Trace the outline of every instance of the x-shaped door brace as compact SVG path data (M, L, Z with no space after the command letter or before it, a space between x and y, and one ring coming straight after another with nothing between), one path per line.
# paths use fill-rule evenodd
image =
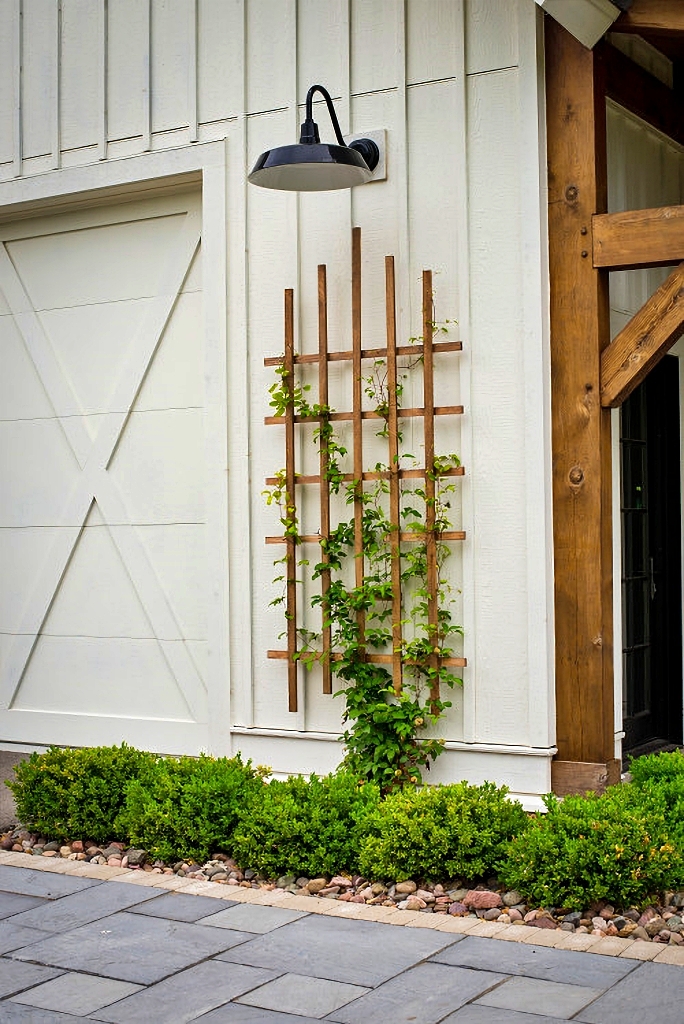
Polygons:
M601 353L601 404L605 407L619 407L651 370L684 333L684 262L681 263ZM664 266L684 259L684 205L598 215L592 221L593 264L596 269L613 270Z
M199 209L191 209L186 215L177 242L170 255L159 288L129 345L128 355L113 390L110 408L117 411L102 415L94 440L85 427L83 410L64 373L4 244L0 244L0 287L81 472L65 502L57 535L30 597L19 630L12 643L0 681L0 709L11 707L45 620L55 598L94 501L99 506L108 529L147 616L164 657L195 721L205 720L205 688L183 638L179 623L158 579L136 527L132 523L122 496L108 469L134 403L162 337L200 241L201 217Z

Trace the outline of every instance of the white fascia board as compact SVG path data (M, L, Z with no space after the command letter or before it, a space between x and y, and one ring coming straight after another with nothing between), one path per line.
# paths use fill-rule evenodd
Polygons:
M601 39L621 13L620 9L609 0L535 0L539 6L556 20L584 45L590 49Z

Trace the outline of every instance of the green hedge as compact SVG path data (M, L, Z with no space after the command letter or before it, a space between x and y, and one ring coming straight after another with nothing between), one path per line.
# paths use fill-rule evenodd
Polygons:
M360 869L368 877L385 879L426 878L435 881L457 878L474 879L494 873L502 856L506 844L514 835L524 832L529 821L519 803L507 800L507 788L485 783L479 786L463 783L405 790L389 794L370 817L360 853Z
M117 818L124 804L130 784L144 771L153 771L157 760L153 755L124 745L120 746L77 749L51 748L44 754L33 753L30 758L15 766L15 780L6 782L14 795L19 819L22 823L49 838L62 840L87 837L99 842L117 839Z
M505 885L517 889L535 905L581 910L596 901L604 900L621 907L642 903L650 897L669 888L680 888L684 877L683 847L673 839L661 790L649 792L628 785L612 786L604 795L568 796L562 801L552 795L545 798L547 813L537 817L525 833L513 839L501 864L500 876Z
M233 838L231 851L238 863L248 866L269 877L292 873L311 877L358 870L358 851L367 827L368 816L378 805L380 798L379 788L369 783L359 788L357 776L342 771L322 778L312 774L311 778L291 777L284 781L273 780L247 804Z
M189 757L158 759L131 781L127 791L125 803L117 819L118 832L127 840L166 862L184 859L205 860L213 853L230 849L234 830L244 808L253 796L258 796L266 789L261 772L242 762L239 753L235 758Z
M372 879L477 880L495 873L507 887L517 889L530 904L582 910L602 898L621 907L638 904L667 889L684 890L684 753L650 755L631 764L633 783L614 787L601 796L546 798L547 814L527 816L518 803L508 800L506 788L487 783L408 788L383 798L374 784L359 785L358 777L342 770L329 776L266 781L266 772L239 758L164 758L123 746L73 750L54 748L17 765L11 787L22 824L52 840L91 839L101 843L114 839L145 848L151 855L171 862L181 859L203 860L220 851L269 878L284 874L315 876L359 872Z

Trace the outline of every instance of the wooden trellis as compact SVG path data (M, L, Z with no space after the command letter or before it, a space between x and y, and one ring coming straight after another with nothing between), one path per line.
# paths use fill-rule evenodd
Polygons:
M422 343L397 345L394 257L385 257L386 347L369 349L362 348L361 315L361 231L352 229L352 350L329 351L326 266L318 266L318 353L295 354L294 333L294 295L291 289L285 290L284 355L264 359L265 366L284 366L283 385L290 397L295 394L295 366L318 363L318 404L327 407L329 390L328 363L342 360L352 363L352 411L335 411L325 417L332 421L351 421L353 430L352 452L353 472L342 475L344 481L355 482L354 513L355 587L364 586L364 567L362 524L364 481L387 480L389 489L390 552L392 596L392 654L366 653L368 662L391 665L394 691L400 693L402 685L402 636L401 543L419 542L426 543L428 629L438 632L438 544L442 541L464 541L466 532L454 530L439 532L435 529L435 416L461 416L464 407L434 405L434 353L456 353L462 350L461 341L434 342L432 271L422 272ZM328 464L325 446L321 445L319 472L314 475L297 474L295 460L295 432L298 424L322 422L323 417L296 415L293 400L288 402L283 416L265 416L265 423L285 425L285 501L292 517L296 517L298 486L318 486L320 495L320 532L312 535L266 537L266 544L285 544L287 649L268 650L268 657L288 661L288 710L297 711L298 647L297 622L297 544L319 544L330 536L330 484L327 476ZM425 532L401 531L400 482L403 478L425 480L426 506ZM397 392L397 358L402 356L423 357L423 406L415 408L400 407ZM421 417L424 422L424 467L401 470L399 466L399 419ZM362 409L363 362L385 358L387 366L388 412ZM388 471L363 471L363 421L387 419ZM331 664L338 656L331 648L331 628L325 624L325 598L331 583L330 570L323 569L321 581L323 623L320 655L324 693L333 693ZM465 667L465 658L434 656L434 666ZM460 466L441 471L439 476L462 476L465 470ZM357 613L360 638L365 636L365 616L362 610ZM275 476L265 481L270 487L280 482ZM440 695L436 687L430 696L436 700ZM323 547L321 560L324 564L328 558Z

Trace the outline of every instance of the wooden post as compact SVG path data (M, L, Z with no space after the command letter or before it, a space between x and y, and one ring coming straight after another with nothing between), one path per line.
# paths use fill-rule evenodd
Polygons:
M284 360L285 371L284 383L290 397L285 412L286 456L286 516L289 521L296 518L295 426L294 391L295 386L294 373L294 294L292 289L286 289L285 294L285 337ZM293 533L288 533L286 539L286 601L288 668L288 710L292 712L297 711L298 704L297 681L298 677L297 652L297 617L296 580L297 544Z
M385 256L386 306L387 358L388 418L387 422L389 466L389 502L390 522L393 531L390 538L392 599L392 670L394 691L398 696L402 688L402 610L400 541L401 531L399 460L399 431L398 420L396 306L394 257Z
M363 488L363 470L362 349L361 327L362 323L361 306L361 229L357 227L352 229L352 341L353 347L352 370L353 473L355 486L354 509L354 527L355 585L357 589L363 588L364 578L363 528L364 495ZM357 612L357 619L360 643L363 645L365 638L365 612L360 608Z
M546 17L546 44L552 407L553 501L555 578L557 758L552 767L552 783L557 792L579 791L619 779L618 764L614 759L612 616L612 494L610 413L600 405L600 353L609 341L608 272L593 268L591 254L591 216L607 210L605 95L600 57L583 46L554 20Z
M439 647L439 570L437 552L437 539L435 530L437 489L434 472L435 456L434 427L434 414L433 305L432 271L425 270L423 274L422 318L423 322L423 384L425 465L427 590L428 631L431 643L436 653ZM440 697L439 681L437 674L439 667L439 656L435 653L430 658L430 667L435 674L431 687L431 698L434 704Z
M318 400L320 405L327 407L329 402L328 373L327 290L326 265L318 265L318 312L319 334L319 381ZM322 688L324 694L332 694L331 641L331 629L327 601L331 580L330 569L326 568L321 572L322 652ZM329 458L326 443L320 445L319 465L320 475L320 536L322 540L330 540L330 486L328 478ZM321 562L327 564L329 560L327 550L323 549L321 553Z

